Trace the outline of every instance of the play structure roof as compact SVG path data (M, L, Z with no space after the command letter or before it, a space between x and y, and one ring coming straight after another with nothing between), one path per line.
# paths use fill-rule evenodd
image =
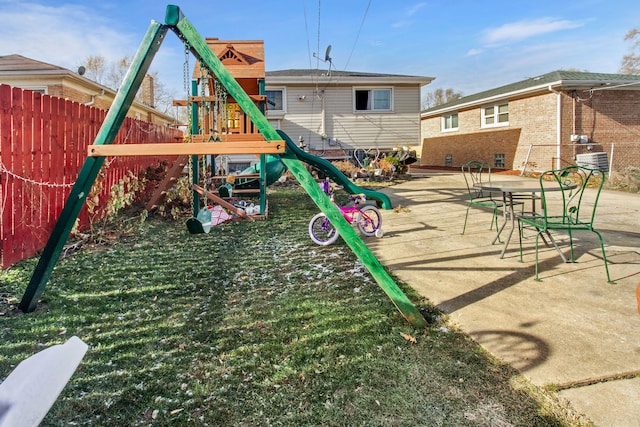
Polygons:
M264 42L261 40L222 40L215 38L206 38L206 43L212 51L220 60L225 67L230 71L234 78L239 79L247 79L252 78L259 79L263 79L265 75L264 50ZM193 78L200 78L200 64L196 62Z

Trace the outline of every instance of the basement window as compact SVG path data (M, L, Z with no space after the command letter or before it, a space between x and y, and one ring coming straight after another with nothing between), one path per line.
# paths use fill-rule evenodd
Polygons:
M505 167L505 154L501 154L494 154L494 167L497 168L504 169Z

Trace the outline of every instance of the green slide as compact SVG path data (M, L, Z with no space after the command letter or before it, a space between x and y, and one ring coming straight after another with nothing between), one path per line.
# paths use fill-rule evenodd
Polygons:
M269 186L279 179L286 170L286 168L280 159L280 157L275 155L267 155L265 163L266 181L266 185ZM247 178L243 179L241 175L250 174L260 174L260 163L256 163L256 164L245 169L237 176L234 187L238 189L249 188L259 188L259 180L254 178Z
M386 194L376 191L362 188L355 184L328 160L309 154L301 149L289 138L287 134L280 130L276 130L287 144L287 150L291 151L300 160L320 170L351 194L364 194L367 199L376 200L383 209L392 209L392 205L390 199Z

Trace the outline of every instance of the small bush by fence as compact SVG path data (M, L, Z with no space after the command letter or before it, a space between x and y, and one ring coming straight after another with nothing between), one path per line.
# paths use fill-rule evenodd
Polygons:
M21 260L34 255L43 248L64 205L87 155L87 147L92 144L106 116L106 111L58 98L0 84L0 207L1 267L6 268ZM133 175L138 183L145 181L137 179L142 171L157 170L163 163L173 160L175 156L158 157L123 157L107 158L91 195L92 217L102 217L108 208L107 203L114 186L128 185ZM113 144L165 142L180 142L182 134L179 130L126 118ZM80 214L78 226L81 231L87 229L91 223L86 205ZM149 184L138 189L137 198L147 197L153 189Z

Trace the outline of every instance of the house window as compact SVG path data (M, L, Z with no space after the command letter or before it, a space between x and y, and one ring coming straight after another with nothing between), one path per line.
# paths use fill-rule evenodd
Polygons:
M451 167L452 165L452 154L446 154L445 157L445 166L447 167Z
M504 169L505 167L505 154L494 154L494 167Z
M458 113L455 113L443 116L442 117L442 130L445 131L450 131L457 130L458 128Z
M24 86L21 88L45 95L48 94L48 87L34 87Z
M508 125L509 121L509 117L508 104L506 103L504 104L495 105L484 107L482 110L482 123L483 127L502 126Z
M285 89L272 89L270 90L265 90L265 94L267 98L267 111L278 112L285 112L284 104L285 94Z
M354 91L355 111L392 111L392 88L382 88L380 89L355 89Z

